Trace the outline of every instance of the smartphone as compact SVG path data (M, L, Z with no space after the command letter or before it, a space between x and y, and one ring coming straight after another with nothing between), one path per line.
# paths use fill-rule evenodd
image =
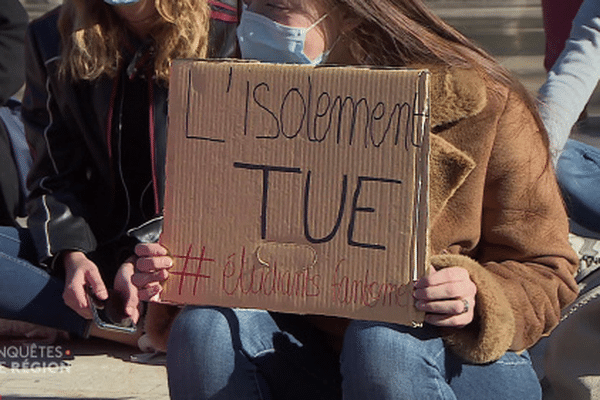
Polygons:
M101 300L97 298L90 287L86 287L86 292L92 313L94 322L100 329L124 333L135 333L137 328L132 319L124 313L124 305L119 293L114 291L109 291L109 296L107 300Z

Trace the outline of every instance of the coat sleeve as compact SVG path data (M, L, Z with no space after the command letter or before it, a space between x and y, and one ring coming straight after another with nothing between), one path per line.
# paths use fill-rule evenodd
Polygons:
M568 139L571 130L588 102L600 79L600 70L598 66L600 62L600 2L593 0L585 0L581 6L573 22L570 36L566 42L565 47L549 73L546 80L539 90L540 112L548 131L553 155L556 163Z
M80 135L70 129L63 114L59 109L58 103L61 93L57 93L56 76L56 60L58 56L59 41L55 16L32 23L27 30L25 55L27 64L26 77L26 87L23 102L23 116L27 137L34 154L34 164L28 178L28 184L30 195L27 203L28 225L33 237L40 261L47 263L63 250L79 250L87 253L96 248L96 241L89 225L84 217L85 190L84 185L87 179L86 152Z
M506 350L519 351L532 346L544 335L548 335L559 322L561 310L576 298L577 288L574 278L578 260L568 241L568 221L545 142L532 114L516 94L509 94L504 100L490 106L505 105L495 125L495 133L486 132L494 137L488 155L479 155L478 168L483 168L482 179L481 230L479 243L465 255L453 254L431 257L434 267L462 266L468 270L478 289L475 321L466 328L448 331L446 338L455 351L470 361L482 363L498 359Z

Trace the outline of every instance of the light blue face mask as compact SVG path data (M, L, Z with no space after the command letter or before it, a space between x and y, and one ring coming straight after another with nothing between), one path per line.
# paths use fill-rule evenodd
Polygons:
M139 2L139 0L104 0L104 2L110 5L124 5L133 4Z
M264 62L318 65L326 58L327 51L318 56L313 60L309 59L304 52L304 48L307 32L320 23L328 15L326 14L309 27L303 28L285 26L274 21L265 16L246 10L242 14L240 22L236 32L241 52L242 58L258 60Z

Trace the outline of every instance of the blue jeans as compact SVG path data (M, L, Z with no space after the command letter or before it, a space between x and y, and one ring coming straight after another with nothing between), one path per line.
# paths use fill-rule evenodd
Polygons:
M600 149L579 141L569 139L559 159L557 167L557 178L563 194L571 220L588 230L595 233L596 238L600 233ZM591 236L583 232L571 230L583 236Z
M170 392L172 400L193 399L363 399L487 399L515 399L524 400L541 398L541 389L527 353L518 354L509 352L496 362L484 365L468 364L446 348L433 327L413 328L392 324L361 321L353 321L346 332L341 357L337 356L325 348L323 338L300 316L271 313L259 310L231 309L204 307L186 307L174 322L168 344L167 365Z
M82 337L87 335L89 322L79 315L65 304L62 298L64 282L56 277L49 275L46 271L35 265L37 257L35 248L28 229L0 226L0 318L21 320L67 331Z

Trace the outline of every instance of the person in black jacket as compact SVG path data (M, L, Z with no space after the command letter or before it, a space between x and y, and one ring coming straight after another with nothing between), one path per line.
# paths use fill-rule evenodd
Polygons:
M26 11L18 0L4 0L0 12L0 106L4 107L23 85L24 81L24 41L28 18ZM12 150L11 142L7 127L0 118L0 158L1 162L0 173L0 225L16 225L16 216L22 216L21 207L24 201L21 194L19 174Z
M145 268L161 229L166 141L167 98L170 61L182 57L227 56L235 47L236 8L213 1L212 10L206 1L150 0L117 1L111 0L65 0L62 5L29 25L26 38L26 86L23 101L23 115L27 136L34 154L34 163L28 179L30 194L27 204L28 229L0 228L0 258L9 261L0 264L0 275L12 270L16 277L0 284L0 317L22 319L67 330L85 336L92 316L88 296L103 300L118 298L123 315L136 323L140 314L140 299L147 299L166 275L167 262L159 270ZM21 288L22 295L15 297L16 286ZM31 277L37 274L36 285Z

